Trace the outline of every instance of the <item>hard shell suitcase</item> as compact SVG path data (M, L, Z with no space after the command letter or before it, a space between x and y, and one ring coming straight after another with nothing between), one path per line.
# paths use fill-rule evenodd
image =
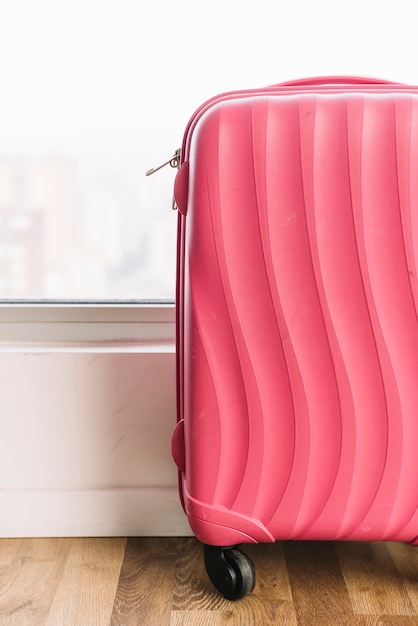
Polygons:
M366 78L334 77L297 81L261 89L228 93L215 97L196 110L185 132L174 192L179 213L177 311L178 421L172 440L173 456L178 466L181 499L192 530L205 547L205 563L211 581L229 599L241 598L252 590L255 577L252 562L236 547L243 542L271 542L281 539L418 541L418 473L417 469L418 413L418 88Z

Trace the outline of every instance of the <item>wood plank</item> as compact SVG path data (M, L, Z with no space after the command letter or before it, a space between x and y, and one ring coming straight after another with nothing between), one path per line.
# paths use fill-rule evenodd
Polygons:
M344 625L357 623L352 608L343 576L332 543L324 542L289 542L283 542L283 546L298 624L309 626Z
M113 608L126 543L126 539L120 538L75 538L71 540L70 549L45 626L57 626L57 624L72 624L81 623L85 626L93 626L109 624Z
M404 543L388 543L387 548L396 568L398 578L397 583L401 582L408 595L410 601L414 609L414 614L418 616L418 547Z
M170 624L173 590L174 572L178 551L177 540L162 538L130 538L127 543L125 554L120 574L120 579L110 622L111 626L137 626L141 624L148 626L164 626Z
M355 614L376 616L385 615L401 616L416 615L415 610L406 590L403 579L397 570L385 543L337 542L335 547Z
M293 596L282 542L277 542L273 544L264 544L243 546L242 548L254 562L256 569L256 583L253 593L248 597L249 602L246 608L243 603L240 610L240 624L261 624L265 625L276 624L286 624L286 626L297 626L297 617L293 600ZM235 626L235 622L230 622L231 626Z
M17 626L21 624L45 624L59 581L62 576L67 558L71 550L71 540L65 539L42 539L0 539L0 578L1 582L0 593L0 626Z
M413 616L405 616L383 615L378 616L357 616L355 622L354 622L356 626L417 626L417 618Z
M6 568L13 564L16 559L19 552L22 548L24 546L25 540L21 539L6 539L2 538L4 539L0 539L0 568Z
M209 610L185 611L176 610L172 612L169 626L222 626L224 625L222 612Z

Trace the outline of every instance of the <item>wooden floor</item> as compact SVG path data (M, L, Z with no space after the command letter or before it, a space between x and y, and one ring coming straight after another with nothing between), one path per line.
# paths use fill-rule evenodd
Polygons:
M418 549L404 544L362 543L279 542L273 545L244 546L256 565L257 583L252 595L238 602L225 601L213 590L204 570L201 547L194 538L90 538L39 539L0 539L0 624L6 626L131 626L254 626L276 625L329 626L350 625L373 626L418 625Z

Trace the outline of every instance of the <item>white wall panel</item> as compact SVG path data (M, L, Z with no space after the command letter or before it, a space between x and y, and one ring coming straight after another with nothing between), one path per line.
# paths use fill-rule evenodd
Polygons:
M182 535L190 533L178 496L176 468L171 458L170 441L176 419L174 343L149 342L134 336L132 344L103 341L94 345L72 343L70 348L57 345L49 349L18 345L18 350L0 351L0 536L141 535Z

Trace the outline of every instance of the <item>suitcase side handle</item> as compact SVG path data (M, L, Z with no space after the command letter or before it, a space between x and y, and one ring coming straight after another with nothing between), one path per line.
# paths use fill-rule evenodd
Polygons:
M309 86L328 85L357 85L361 84L368 85L398 85L403 84L378 78L351 76L321 76L319 77L305 78L283 82L274 86L283 87Z

